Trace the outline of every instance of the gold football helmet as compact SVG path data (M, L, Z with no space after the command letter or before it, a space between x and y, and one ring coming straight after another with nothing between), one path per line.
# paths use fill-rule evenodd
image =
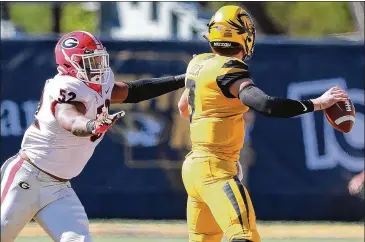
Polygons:
M253 21L251 17L246 10L238 6L225 6L219 9L214 15L211 19L208 25L209 29L209 33L207 38L211 46L214 47L227 48L242 47L245 52L245 60L249 59L253 55L255 38L255 29Z

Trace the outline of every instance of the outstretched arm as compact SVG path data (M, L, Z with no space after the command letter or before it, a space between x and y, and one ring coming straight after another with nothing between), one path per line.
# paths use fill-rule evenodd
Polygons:
M92 134L87 131L87 123L91 120L85 116L86 109L83 103L79 102L73 102L71 103L60 103L55 106L55 117L58 122L65 130L69 131L76 136L83 137L91 136Z
M136 103L156 97L176 90L185 86L185 74L181 75L175 76L156 78L146 79L137 80L132 82L117 82L112 90L111 103Z
M121 118L125 113L121 112L109 116L107 108L103 109L102 113L98 114L97 119L90 119L85 116L86 109L83 103L77 102L70 102L68 103L58 103L55 107L55 117L60 126L69 131L74 135L80 137L86 137L96 135L100 135L104 133L115 123L117 119Z
M277 97L273 97L269 96L253 84L252 80L248 78L245 78L240 80L235 81L229 88L230 93L234 96L240 99L242 103L251 108L266 116L286 118L297 116L306 113L325 109L340 101L346 101L348 97L346 92L336 87L330 89L321 96L315 99L307 100L295 100Z

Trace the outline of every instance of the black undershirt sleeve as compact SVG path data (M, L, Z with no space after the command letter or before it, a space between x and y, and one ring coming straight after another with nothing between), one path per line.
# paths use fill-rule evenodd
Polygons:
M138 80L131 82L124 82L128 87L128 94L127 98L122 103L137 103L141 101L147 100L173 91L181 88L185 86L185 75L184 75L166 77L158 78L144 79Z
M242 103L247 106L266 116L272 117L287 118L297 116L306 113L314 111L314 106L311 100L302 100L300 101L283 98L269 96L252 84L241 89L238 96Z

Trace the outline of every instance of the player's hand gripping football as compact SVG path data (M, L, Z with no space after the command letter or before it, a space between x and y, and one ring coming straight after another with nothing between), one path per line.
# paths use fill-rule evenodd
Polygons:
M108 114L108 109L105 107L103 107L102 112L98 114L96 119L89 122L88 124L88 128L94 136L95 135L96 135L104 133L119 119L125 115L125 112L123 111L118 112L112 115Z
M312 101L314 105L314 109L317 110L322 110L326 109L330 107L336 103L341 101L345 101L348 99L348 95L345 91L338 87L333 87L328 90L321 96L315 99L312 99Z

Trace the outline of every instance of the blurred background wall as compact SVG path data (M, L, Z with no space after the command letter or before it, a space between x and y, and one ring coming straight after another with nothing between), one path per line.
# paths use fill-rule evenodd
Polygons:
M250 71L256 84L271 95L302 99L315 97L336 84L347 89L356 107L356 124L349 134L340 133L331 128L321 112L290 119L269 119L253 112L244 117L249 121L247 143L242 152L241 162L246 172L245 182L252 196L258 220L358 220L362 218L364 209L361 199L348 195L347 184L353 175L364 169L364 76L363 3L327 2L235 2L247 8L255 20L258 31L254 57L249 61ZM192 55L209 51L208 45L201 36L212 13L227 2L82 2L37 3L1 2L1 128L0 163L18 151L24 130L31 124L45 80L56 74L53 52L59 34L74 30L86 30L99 35L110 54L111 65L116 74L116 81L130 81L146 77L180 74L184 72ZM124 109L128 114L109 132L82 174L73 181L73 185L84 205L89 216L93 218L184 218L186 197L180 174L181 163L190 148L189 126L178 114L177 103L182 90L155 99L132 105L113 105L112 109Z

